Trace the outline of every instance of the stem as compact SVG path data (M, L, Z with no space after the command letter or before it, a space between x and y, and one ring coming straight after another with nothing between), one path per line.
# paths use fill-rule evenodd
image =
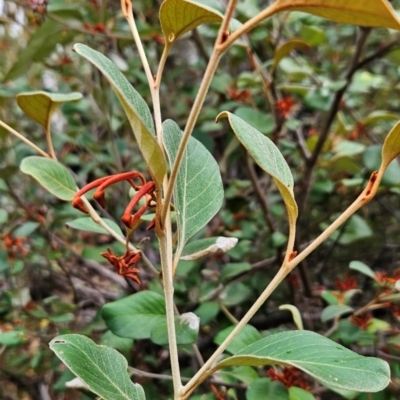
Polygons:
M33 143L28 139L27 139L8 125L2 121L0 119L0 126L2 127L18 138L20 140L29 146L42 156L47 158L51 158L50 155L45 152Z
M195 125L201 110L207 93L223 52L228 48L224 45L227 40L229 23L236 7L237 0L230 0L215 43L214 48L201 83L195 100L187 121L185 128L176 156L175 162L171 172L168 187L166 193L165 192L164 204L161 217L161 224L164 223L169 205L171 201L173 190L186 147Z
M47 125L45 129L46 143L47 141L48 150L51 157L53 159L57 161L57 158L54 149L51 136L50 122L51 124L50 118L47 123Z
M121 0L121 6L124 17L126 18L129 25L136 45L138 50L145 73L151 89L154 78L149 65L138 31L136 25L135 21L133 17L133 11L132 4L130 0Z

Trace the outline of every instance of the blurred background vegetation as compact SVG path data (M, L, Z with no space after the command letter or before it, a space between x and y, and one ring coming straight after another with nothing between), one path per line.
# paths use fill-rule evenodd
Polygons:
M198 345L205 358L215 349L214 336L244 314L279 268L286 239L287 223L284 205L271 179L254 166L225 123L213 123L219 112L229 109L276 142L295 176L295 192L300 208L297 248L303 248L354 200L380 162L380 146L394 123L400 119L399 33L385 29L370 29L338 24L296 11L271 18L241 40L223 57L194 134L214 155L221 169L225 187L225 203L219 214L196 238L221 235L237 237L240 243L227 254L179 264L176 282L176 303L182 312L192 311L202 318ZM108 248L124 251L109 235L71 229L67 224L82 214L48 194L33 180L19 171L19 163L34 151L0 129L0 399L84 399L88 396L64 386L73 376L48 349L48 342L59 333L82 333L120 350L127 358L150 399L168 399L170 381L150 379L149 374L169 374L169 360L165 349L155 344L117 337L108 331L98 312L103 304L146 287L161 292L160 283L141 269L142 288L118 276L99 254ZM79 186L108 174L132 170L146 171L125 116L110 87L98 71L71 51L72 44L82 42L110 57L144 98L151 102L147 83L130 31L120 11L119 1L37 0L8 1L0 1L0 119L45 149L43 129L23 114L14 97L18 92L38 90L66 93L78 90L85 98L63 105L52 122L57 158L73 172ZM362 399L397 399L400 392L400 342L398 297L393 287L400 264L400 166L396 159L389 168L376 198L354 216L290 276L251 322L261 332L294 328L290 312L277 310L280 304L294 304L301 310L305 328L328 335L362 354L380 356L392 363L392 385L381 394L348 397ZM163 119L172 118L183 128L215 39L217 26L200 27L176 43L166 64L161 91ZM158 20L159 0L135 0L133 12L154 72L162 51L163 39ZM246 392L247 385L268 376L265 370L246 369L220 373L217 379L229 389L225 397L205 385L203 399L262 399L252 392ZM320 318L325 307L340 302L340 294L348 293L347 301L356 311L385 291L393 296L373 313L368 309L356 318ZM124 185L117 186L108 192L108 211L100 210L101 214L118 222L129 195ZM158 261L154 233L138 231L134 238L155 265ZM243 21L257 13L269 1L239 0L237 19ZM366 263L380 277L375 281L349 268L349 262L356 260ZM197 367L190 349L182 349L183 376L190 376ZM319 399L344 398L310 381L308 389ZM223 1L208 1L223 11ZM400 0L391 3L400 9Z

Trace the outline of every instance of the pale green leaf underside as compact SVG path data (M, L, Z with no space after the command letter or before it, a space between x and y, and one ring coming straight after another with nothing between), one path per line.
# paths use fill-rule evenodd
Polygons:
M297 205L294 198L293 188L294 184L293 177L286 161L275 144L267 137L240 118L229 112L223 112L217 116L217 121L222 117L227 117L232 128L237 137L258 165L266 172L271 175L281 194L287 208L291 227L293 226L297 218L298 212Z
M55 196L66 201L71 201L77 190L74 180L68 170L68 169L58 162L52 159L36 156L29 156L31 157L24 158L21 163L20 168L23 173L30 175L35 179L46 189Z
M165 0L160 7L160 23L165 37L168 43L172 44L180 37L191 30L204 23L221 22L224 16L216 10L194 1L184 0Z
M75 92L66 94L54 93L50 93L42 91L21 93L16 96L18 104L23 111L27 115L41 125L46 128L52 115L63 102L74 101L81 99L82 97L81 93Z
M222 204L223 198L223 186L219 168L217 163L209 151L197 140L191 137L186 148L176 181L174 189L174 202L178 227L178 245L176 253L180 254L186 242L197 232L206 225L219 210ZM171 167L173 166L182 136L182 132L177 124L171 120L168 120L163 123L163 138L166 150Z
M162 150L159 145L154 135L154 123L149 109L146 103L140 95L132 86L112 61L102 54L82 44L75 44L74 49L77 53L87 59L101 71L112 86L126 113L141 152L146 163L153 178L157 183L161 184L166 172L166 165Z
M354 0L350 1L346 0L278 0L272 5L279 7L280 11L293 11L295 10L309 13L338 22L356 25L365 26L385 27L400 30L400 24L395 12L390 4L388 0Z
M364 263L360 261L352 261L351 263L350 261L349 267L350 269L355 270L375 280L376 280L376 276L374 272L369 266Z
M107 230L95 222L92 218L88 217L82 217L75 219L66 223L67 226L74 229L92 232L106 234L110 234ZM103 217L103 221L112 229L119 234L123 236L123 233L119 226L113 221Z
M302 370L324 384L328 384L332 387L363 392L376 392L382 390L388 385L390 378L390 370L388 365L385 361L371 357L363 357L328 339L316 333L309 331L286 331L269 336L244 348L235 355L220 362L216 365L215 370L228 366L241 365L259 366L264 365L292 365Z
M132 382L127 372L128 365L125 357L110 347L97 345L91 340L85 336L74 334L66 334L54 338L50 343L50 347L68 368L88 386L91 391L105 400L145 400L144 392L141 386Z

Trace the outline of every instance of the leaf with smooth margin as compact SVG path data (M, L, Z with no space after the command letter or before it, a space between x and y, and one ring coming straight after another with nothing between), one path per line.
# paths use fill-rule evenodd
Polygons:
M189 312L180 315L179 317L175 317L175 322L176 344L181 345L186 344L190 344L195 343L197 338L200 324L200 318L193 313ZM151 340L155 343L161 345L168 345L168 340L167 323L165 318L165 321L155 326L151 332Z
M105 234L109 234L109 232L91 218L89 217L81 217L65 223L67 226L74 229L92 232ZM123 236L123 233L120 227L113 221L103 217L103 221L112 229L119 234Z
M303 323L300 311L299 310L296 306L289 304L284 304L280 306L279 305L279 310L287 310L291 312L293 320L297 328L297 329L302 330L304 329Z
M67 168L60 163L52 159L38 156L31 156L23 159L20 166L20 170L24 173L30 175L35 179L47 190L55 196L66 201L71 201L77 191L75 182Z
M91 391L105 400L145 400L145 395L141 386L132 382L127 371L128 365L127 361L124 356L114 349L107 346L97 345L90 339L84 336L76 334L68 334L58 336L49 343L50 348L73 373L86 384Z
M272 177L282 196L288 212L290 229L294 229L298 213L298 209L294 197L293 189L294 183L292 174L286 161L275 144L267 137L240 118L229 112L226 111L221 113L217 116L217 123L223 117L227 118L234 132L239 140L259 166Z
M277 0L272 6L279 8L279 11L299 11L308 13L322 17L336 22L362 26L383 27L400 30L400 23L395 11L388 0L354 0L350 1L346 0Z
M376 276L374 271L367 265L364 263L360 261L352 261L351 263L350 261L349 268L351 269L359 272L375 280L376 280Z
M392 129L389 133L385 139L382 149L382 163L380 169L385 170L390 163L393 159L400 155L400 122L398 122Z
M251 325L248 324L239 332L228 346L226 350L232 354L236 354L242 349L247 346L260 340L261 339L261 335L257 329ZM231 326L224 329L218 333L214 339L214 341L217 345L221 345L223 342L233 330L237 326Z
M206 23L221 22L224 16L218 11L208 6L193 1L185 0L165 0L161 5L159 15L161 27L166 39L167 46L170 47L178 38L202 24Z
M274 55L273 63L271 67L271 73L273 72L281 60L285 57L289 55L292 50L300 49L303 50L308 50L310 49L310 45L305 41L300 39L292 39L287 41L278 47L275 52Z
M155 134L154 125L151 113L146 103L140 95L132 86L126 78L112 61L101 53L96 51L85 45L81 44L75 44L73 48L75 52L85 58L100 70L112 86L126 113L136 139L138 145L152 177L156 183L161 184L166 172L166 164L163 153L154 135Z
M236 263L228 263L224 265L220 274L219 277L220 282L223 282L228 280L243 273L251 270L251 264L247 262L240 262Z
M63 102L76 101L82 98L81 94L77 92L67 93L69 94L51 93L40 91L35 91L33 92L29 92L19 93L16 97L19 107L23 110L25 114L45 128L47 128L52 116L56 110L60 107Z
M219 210L222 204L224 194L222 181L218 165L209 151L195 138L191 137L186 148L179 170L174 188L174 200L178 229L178 243L176 251L176 257L179 257L187 241L197 232L206 225ZM176 156L182 136L182 133L178 125L173 120L168 120L163 123L163 138L171 169L175 162Z
M326 322L339 316L353 312L354 310L353 308L347 305L329 305L322 311L321 316L321 320L322 322Z
M289 400L316 400L316 399L313 394L299 387L293 386L289 388Z
M122 337L137 339L143 339L150 338L152 329L165 321L165 301L163 296L155 292L149 291L142 291L114 302L108 303L103 306L101 313L108 328L115 334Z
M302 330L304 331L288 331L277 333L262 339L242 349L235 355L219 362L212 370L215 371L227 366L242 365L252 366L275 365L294 366L310 375L323 384L327 384L333 387L362 392L376 392L382 390L390 383L390 369L388 364L383 360L371 357L364 357L314 332Z
M183 260L195 260L199 258L204 257L211 254L219 253L223 253L228 251L234 247L237 243L239 239L232 237L223 237L213 237L201 239L192 242L186 245L183 250L180 259Z

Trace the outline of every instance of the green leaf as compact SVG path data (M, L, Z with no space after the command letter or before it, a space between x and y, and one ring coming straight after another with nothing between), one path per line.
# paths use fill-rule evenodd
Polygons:
M297 49L304 50L308 50L310 49L310 45L305 41L300 39L292 39L287 41L278 47L275 51L274 56L273 63L271 67L271 74L275 69L276 67L283 58L289 55L292 51L293 50Z
M182 251L180 259L183 260L194 260L211 254L228 252L231 249L237 244L238 240L237 238L229 237L211 237L194 241L186 245Z
M112 86L126 113L141 152L153 179L156 183L161 184L166 172L166 164L163 153L154 135L154 123L149 109L146 103L140 95L132 86L111 60L102 54L82 44L75 44L73 48L78 54L85 58L100 70Z
M165 300L160 294L150 291L143 291L107 304L102 309L102 315L108 328L115 334L122 337L137 339L143 339L150 338L152 329L165 321Z
M176 211L178 230L178 243L176 251L176 257L179 257L187 241L197 232L206 225L219 210L222 204L223 198L223 186L219 168L217 163L209 151L195 138L191 137L186 148L178 174L174 189L174 203ZM174 164L182 135L182 133L178 125L173 120L168 120L163 123L163 138L171 169Z
M326 322L339 316L353 312L355 310L351 307L346 305L329 305L322 311L321 316L321 320L322 322Z
M50 122L52 116L62 103L81 99L82 95L77 92L66 94L49 93L42 91L36 91L32 92L21 93L16 96L18 104L25 114L41 125L42 125L46 130Z
M76 185L72 177L67 168L60 163L52 159L36 156L31 156L23 159L20 166L21 171L26 174L30 175L35 179L47 190L55 196L63 200L71 201L76 192Z
M380 170L384 171L393 159L400 155L400 122L398 122L392 129L387 136L384 142L382 149L382 162Z
M14 346L19 345L25 342L26 340L26 336L24 332L20 331L11 331L7 332L4 332L0 333L0 345L9 346Z
M256 372L254 368L245 366L239 367L233 367L227 368L223 370L218 373L219 378L225 383L230 384L235 383L239 381L248 384L255 382L259 377L258 373Z
M253 108L249 106L241 106L236 109L235 114L238 117L249 123L250 122L253 127L259 131L264 134L271 134L273 131L275 126L274 121L271 115Z
M350 2L346 0L277 0L273 5L281 11L300 11L312 14L331 20L342 23L364 26L381 27L385 27L400 30L400 24L396 14L388 0L354 0Z
M294 184L293 177L286 161L275 144L268 138L238 117L228 112L223 112L217 116L217 121L222 117L227 117L231 126L239 140L260 167L266 172L271 175L281 194L285 203L289 217L290 229L294 229L298 213L297 205L294 198L293 188Z
M364 126L372 124L377 123L383 120L394 120L398 121L399 119L399 115L389 111L381 110L374 110L376 111L371 112L367 117L362 120L362 125Z
M309 392L299 387L293 386L289 388L289 400L315 400L315 398L312 393Z
M287 310L291 312L293 320L297 328L297 329L302 330L304 329L301 314L299 310L296 306L288 304L286 304L279 306L280 311L281 310Z
M189 344L195 343L197 338L198 333L200 324L200 319L193 312L189 312L181 315L175 319L176 342L178 345ZM167 345L168 343L167 323L165 319L164 321L155 326L151 332L151 340L155 343L161 345Z
M86 384L92 392L96 394L105 400L145 400L144 392L141 386L132 382L127 371L128 365L126 359L122 355L112 348L105 346L97 345L91 340L85 336L74 334L66 334L54 338L50 343L50 348L72 372Z
M220 275L220 279L221 281L225 281L228 279L238 275L244 272L251 270L251 266L249 263L245 262L241 262L237 263L227 263L223 268Z
M227 351L233 354L237 354L240 350L249 345L260 340L261 336L257 329L250 325L245 325L243 329L238 333L232 341L227 348ZM231 326L226 328L218 333L215 338L214 341L217 345L221 345L223 342L233 330L237 326Z
M289 365L294 366L307 373L322 383L338 388L363 392L376 392L384 389L390 381L390 370L388 365L385 361L371 357L363 357L328 339L316 333L309 331L287 331L271 335L240 350L237 354L218 363L213 370L217 370L226 366L241 365L257 366L266 365Z
M223 18L222 14L216 10L208 6L193 1L185 0L164 0L161 6L159 15L161 27L165 36L167 45L169 47L180 37L200 25L206 23L221 22Z
M352 261L351 263L350 261L349 267L350 269L355 270L375 280L376 280L376 276L374 272L369 266L364 263L360 261Z
M70 28L66 30L65 26L47 17L43 24L37 29L35 31L21 53L19 53L16 61L5 76L4 81L13 80L24 74L32 65L32 61L38 62L44 60L55 49L57 45L62 45L70 42L77 32Z
M246 392L246 400L289 400L288 389L280 382L276 381L272 381L268 378L261 378L251 384L250 384Z
M109 232L90 218L91 217L82 217L72 220L74 221L65 222L67 226L74 229L92 232L105 234L109 234ZM121 229L114 221L103 217L103 221L112 229L120 235L124 235Z

